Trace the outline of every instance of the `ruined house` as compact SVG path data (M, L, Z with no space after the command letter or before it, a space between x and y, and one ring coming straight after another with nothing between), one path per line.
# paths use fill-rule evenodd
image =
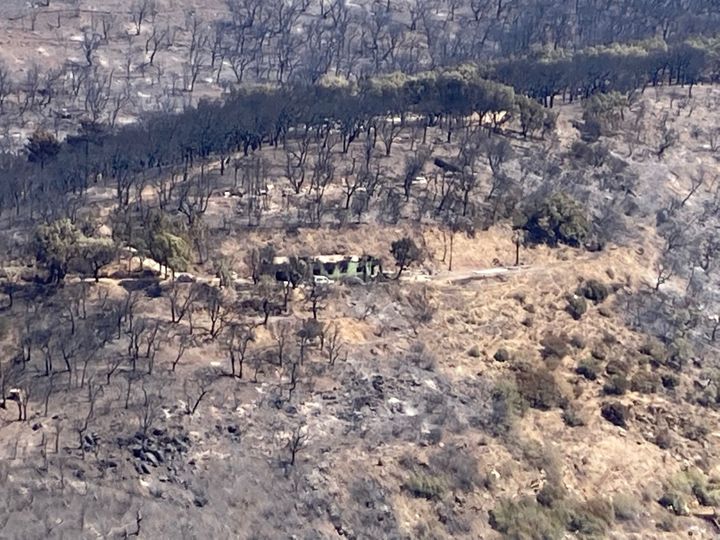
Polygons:
M311 276L324 276L332 280L339 280L345 278L357 278L367 281L374 279L380 273L380 260L371 256L322 255L321 256L285 257L274 257L272 262L263 269L264 273L275 275L277 281L290 281L306 279L311 279Z

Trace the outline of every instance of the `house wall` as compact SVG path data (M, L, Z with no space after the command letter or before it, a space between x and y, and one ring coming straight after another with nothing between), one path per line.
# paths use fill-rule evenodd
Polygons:
M338 280L344 277L357 277L363 279L373 278L379 274L379 261L371 259L355 260L351 260L329 263L325 263L308 257L308 260L312 266L312 274L316 276L326 276L330 279L334 280ZM276 278L281 281L287 279L287 275L285 271L285 265L279 265L275 264L271 270Z

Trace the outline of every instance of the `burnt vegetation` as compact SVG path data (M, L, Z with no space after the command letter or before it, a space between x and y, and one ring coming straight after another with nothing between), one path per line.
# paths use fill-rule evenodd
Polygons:
M54 0L0 8L13 37L53 33L68 55L18 67L0 52L0 356L0 478L5 489L0 528L23 537L319 537L330 531L349 538L556 538L568 533L587 539L674 526L671 513L711 530L719 524L702 513L720 501L713 438L720 408L718 240L720 132L702 118L720 104L720 15L714 0L573 2L420 0L225 0L203 10L159 0L130 1L120 14L82 1ZM701 457L679 478L661 479L666 493L654 496L634 477L631 496L616 486L585 500L564 484L603 467L569 462L608 441L644 451L655 464L676 460L672 451Z

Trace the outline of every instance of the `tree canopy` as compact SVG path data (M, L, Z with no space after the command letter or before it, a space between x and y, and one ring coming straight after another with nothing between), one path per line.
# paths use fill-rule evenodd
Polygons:
M562 243L578 248L586 239L590 231L590 224L581 205L569 196L563 193L556 193L538 204L530 213L522 226L527 232L527 241L534 243L545 243L552 246Z

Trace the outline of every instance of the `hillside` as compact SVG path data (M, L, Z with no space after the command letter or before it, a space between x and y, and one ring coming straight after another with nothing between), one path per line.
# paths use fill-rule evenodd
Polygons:
M0 514L1 538L302 538L409 539L718 538L720 531L720 402L718 240L720 158L718 50L711 5L699 0L683 14L612 1L604 14L591 2L580 2L565 22L524 33L565 8L535 13L526 2L276 2L148 2L147 19L140 20L141 1L116 14L107 3L50 1L46 7L7 3L0 75L0 116L6 133L0 161L0 342L0 477L5 491ZM261 44L248 57L246 81L230 69L233 40L247 30ZM32 61L43 78L65 65L51 97L26 85ZM377 276L349 275L342 262L354 255L378 262ZM93 95L92 77L104 82L96 110L71 79L75 69ZM473 28L454 52L433 40L433 29L449 39L462 27ZM315 24L325 27L316 44L333 43L329 65L312 56ZM112 28L83 63L81 41L102 34L103 21ZM177 38L159 40L157 58L150 60L152 36L166 28ZM379 33L352 38L370 20ZM338 42L345 12L349 41ZM126 78L112 75L128 57ZM3 72L10 74L12 91L3 92ZM658 20L639 23L649 9Z

